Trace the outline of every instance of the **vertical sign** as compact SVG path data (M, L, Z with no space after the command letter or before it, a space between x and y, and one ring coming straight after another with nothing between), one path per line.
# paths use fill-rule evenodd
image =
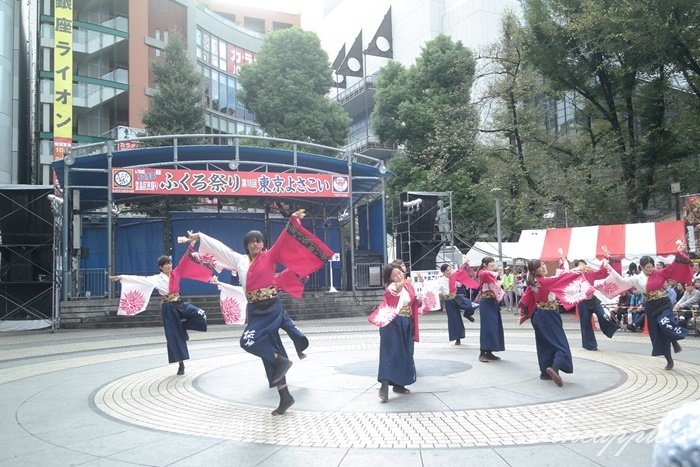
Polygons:
M64 155L69 151L72 144L72 126L73 59L72 49L73 37L73 0L54 0L54 50L53 54L54 62L54 90L53 123L54 145L54 159L63 159Z

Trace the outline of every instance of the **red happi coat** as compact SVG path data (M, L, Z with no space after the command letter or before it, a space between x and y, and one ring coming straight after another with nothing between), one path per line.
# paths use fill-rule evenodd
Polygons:
M392 322L398 314L399 310L400 293L397 293L392 283L385 287L384 300L370 315L367 320L372 324L379 327L383 327ZM410 279L405 282L404 290L409 294L409 305L412 311L413 331L413 340L419 343L419 317L421 313L422 300L418 298L411 280Z
M537 277L537 287L528 286L520 301L519 307L521 311L520 320L521 325L526 319L530 319L537 307L537 303L551 301L556 298L568 310L580 302L589 298L593 295L594 289L582 273L578 271L564 272L558 275L550 277Z
M463 285L470 289L475 289L479 287L479 283L475 281L466 269L469 266L462 266L456 270L450 275L449 280L449 293L452 294L456 293L456 282L459 282Z

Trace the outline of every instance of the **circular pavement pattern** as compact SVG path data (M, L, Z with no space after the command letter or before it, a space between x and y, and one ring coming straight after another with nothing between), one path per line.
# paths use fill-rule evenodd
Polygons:
M173 376L171 366L136 373L107 384L96 393L94 399L97 408L105 414L121 421L152 429L183 434L247 442L294 446L378 448L436 448L514 445L578 441L596 437L636 433L654 428L665 413L685 401L700 399L700 366L676 361L675 371L662 371L661 360L633 354L573 351L574 359L582 358L614 366L625 375L619 385L600 393L567 400L510 407L447 411L382 413L374 412L306 411L293 408L284 416L271 417L269 407L241 404L214 397L199 390L194 382L196 378L223 367L251 361L250 355L232 355L201 359L188 366L188 374L183 377ZM325 352L355 350L355 345L324 347ZM534 346L512 345L508 350L534 352ZM426 343L421 346L437 348L444 345Z

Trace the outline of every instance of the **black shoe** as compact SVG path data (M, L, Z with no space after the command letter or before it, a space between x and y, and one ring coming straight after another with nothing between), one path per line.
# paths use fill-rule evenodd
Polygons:
M669 371L673 370L674 366L674 363L672 362L668 362L664 369L664 370Z
M547 375L549 375L551 379L556 385L560 387L563 386L563 382L561 378L558 373L558 370L555 369L551 367L547 367L545 371L546 371Z
M287 372L291 367L293 363L288 359L282 355L278 355L275 361L275 372L273 378L271 382L273 384L277 384L285 376Z
M303 352L298 352L297 354L299 359L302 360L306 358L308 356Z
M490 361L487 356L486 354L481 354L479 357L479 361L484 363L488 363Z
M462 340L458 339L455 341L455 345L457 346L461 345L461 341Z
M466 313L465 312L464 316L468 321L473 322L476 320L474 318L473 315L466 315Z
M674 353L679 353L682 351L682 347L680 345L676 340L673 340L671 341Z
M598 351L598 348L596 347L584 347L585 350L594 351Z
M542 380L550 380L552 379L549 375L545 373L546 374L540 374L539 379Z
M491 352L487 352L486 355L485 355L488 360L495 361L501 360L501 358L495 355Z
M290 394L287 386L279 391L280 399L279 407L271 412L272 416L280 415L284 414L295 402L294 398Z
M178 368L178 370L176 374L177 375L181 376L185 374L185 368L184 364L180 364Z
M388 402L389 399L388 394L388 381L382 381L381 387L378 391L378 395L381 402Z
M398 385L394 385L396 386L393 386L393 392L401 394L409 394L411 393L410 389L407 388L403 386Z
M631 332L636 332L637 327L633 324L628 324L626 327L627 330Z

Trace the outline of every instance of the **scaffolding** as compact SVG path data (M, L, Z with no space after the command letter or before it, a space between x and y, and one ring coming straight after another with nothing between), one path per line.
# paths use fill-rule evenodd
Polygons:
M57 309L53 300L56 281L54 258L57 251L57 231L54 227L54 217L51 213L53 186L18 185L0 185L0 257L0 330L14 330L35 329L49 327L56 329L58 322Z
M411 191L401 193L392 205L394 209L392 217L392 225L396 248L396 258L404 261L413 270L434 270L437 266L437 262L446 262L454 264L461 260L461 254L455 244L454 226L452 212L452 192L427 192Z

